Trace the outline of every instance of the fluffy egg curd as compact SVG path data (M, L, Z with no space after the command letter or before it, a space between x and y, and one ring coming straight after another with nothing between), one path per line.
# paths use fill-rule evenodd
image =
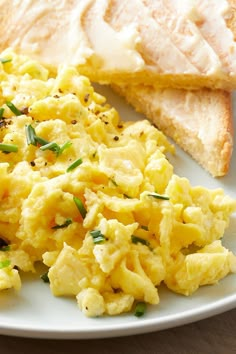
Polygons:
M55 75L37 62L8 49L0 55L0 255L0 289L21 289L21 272L35 272L36 262L43 262L49 269L43 278L50 283L51 292L56 296L71 296L76 298L79 307L86 316L116 315L134 310L136 305L159 304L158 287L163 283L172 291L189 296L202 285L214 284L231 272L236 272L236 256L222 245L221 239L229 222L230 216L236 209L236 201L225 195L222 189L211 190L198 186L193 187L187 179L179 177L175 174L166 154L174 149L165 136L146 120L133 122L121 121L116 110L109 105L104 97L95 92L88 79L80 75L74 67L61 65ZM136 315L143 314L141 309Z

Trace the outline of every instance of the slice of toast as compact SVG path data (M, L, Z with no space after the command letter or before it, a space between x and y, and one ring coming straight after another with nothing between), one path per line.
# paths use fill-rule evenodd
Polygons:
M121 0L74 0L66 1L54 0L28 1L0 0L0 14L1 32L0 51L10 46L15 50L32 56L46 64L51 66L63 63L77 65L81 73L87 75L92 81L109 83L130 82L134 84L143 83L158 87L198 88L203 86L213 88L236 89L236 42L234 38L235 32L235 12L236 0Z
M231 102L231 94L225 91L204 89L191 91L176 89L155 89L151 87L141 85L137 86L117 86L113 86L115 91L125 97L128 102L138 111L145 114L154 124L168 136L174 140L180 147L188 153L203 167L212 175L215 177L224 176L228 171L233 148L233 128Z

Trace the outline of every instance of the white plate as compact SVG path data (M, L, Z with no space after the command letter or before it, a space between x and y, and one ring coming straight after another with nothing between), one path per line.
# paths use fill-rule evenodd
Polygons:
M67 298L56 298L51 295L48 285L39 280L39 275L23 275L23 286L21 292L17 295L12 291L5 291L0 294L0 334L47 338L75 338L80 339L119 336L144 333L174 327L215 315L236 307L236 275L231 275L227 277L217 285L201 287L191 298L173 294L164 287L160 289L160 304L156 306L150 306L145 316L138 318L131 314L114 317L105 317L93 319L84 317L78 308L75 300ZM226 177L219 179L214 179L210 176L182 151L177 148L177 155L172 160L177 174L188 177L193 185L203 185L210 188L223 187L228 194L236 198L236 151L234 151L230 172ZM110 92L108 88L103 88L99 90L108 97L108 101L118 109L123 119L136 119L143 118L126 105L123 100ZM230 226L224 239L224 244L236 253L236 215L233 215Z

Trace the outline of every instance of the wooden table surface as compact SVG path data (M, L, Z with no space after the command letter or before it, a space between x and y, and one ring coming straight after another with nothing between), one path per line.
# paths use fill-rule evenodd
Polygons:
M198 322L167 330L141 335L105 339L75 340L60 340L20 338L7 336L0 336L0 354L7 354L76 354L80 353L87 354L95 354L99 353L106 354L133 354L131 353L140 354L158 353L167 354L219 354L231 354L236 353L236 309Z

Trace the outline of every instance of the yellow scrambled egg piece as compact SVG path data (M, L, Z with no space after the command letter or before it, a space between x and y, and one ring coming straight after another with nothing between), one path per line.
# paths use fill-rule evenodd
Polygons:
M115 315L130 311L137 301L155 304L159 303L158 288L163 282L173 291L187 295L191 294L201 285L214 284L229 273L236 271L236 257L221 244L221 239L228 225L230 216L236 209L236 202L219 189L215 190L191 186L188 180L177 176L165 154L174 150L164 135L147 121L122 122L116 110L108 105L104 97L96 93L87 78L80 75L74 67L60 65L56 74L50 74L46 68L29 58L17 55L8 49L0 56L0 210L0 290L14 287L17 291L21 285L19 271L33 272L35 262L40 261L49 267L48 275L52 293L57 296L75 296L80 308L86 316Z

